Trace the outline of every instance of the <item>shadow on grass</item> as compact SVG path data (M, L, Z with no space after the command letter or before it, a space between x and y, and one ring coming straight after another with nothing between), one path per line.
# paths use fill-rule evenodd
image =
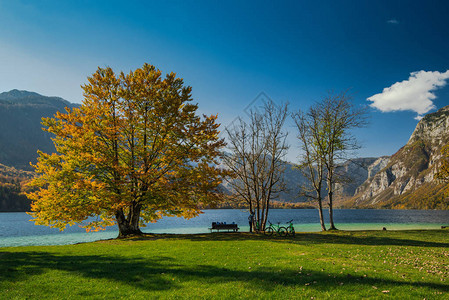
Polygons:
M403 246L432 247L449 248L449 242L447 242L449 234L443 231L435 230L431 231L414 231L378 232L372 231L368 232L342 231L337 231L322 233L299 233L294 237L280 237L276 236L268 237L261 234L239 233L222 233L200 234L186 234L182 235L168 234L158 234L139 237L129 238L129 240L142 240L168 238L174 238L195 241L236 241L243 240L271 240L274 242L282 242L309 245L307 244L336 244L386 246ZM444 240L441 240L441 235L445 236Z
M0 283L32 280L32 276L44 274L53 270L68 272L75 276L83 277L87 279L104 279L124 284L128 286L146 291L161 291L182 288L180 283L201 284L228 283L228 282L245 284L245 288L269 291L281 286L303 287L309 285L315 289L323 291L330 291L342 285L371 288L371 286L406 286L412 288L418 288L425 287L442 291L448 291L448 285L443 284L420 282L412 282L365 277L357 277L347 274L334 274L303 269L301 273L293 270L280 270L275 268L255 266L253 270L238 270L208 265L182 265L176 259L168 257L156 257L132 258L119 256L97 255L57 255L46 252L0 252ZM72 291L79 295L89 292L87 287L81 286L78 291Z

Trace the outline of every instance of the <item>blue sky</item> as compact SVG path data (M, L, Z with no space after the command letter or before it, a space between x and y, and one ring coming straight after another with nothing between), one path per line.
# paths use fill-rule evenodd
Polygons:
M371 104L369 126L355 132L363 147L357 156L372 156L391 155L406 143L420 116L449 104L449 89L446 84L449 76L449 1L318 1L44 1L0 1L0 92L15 89L28 90L51 96L60 96L72 102L82 102L82 92L80 87L98 66L111 66L117 71L134 69L148 62L165 72L174 71L193 87L193 95L202 113L219 114L219 120L225 127L238 115L244 116L244 110L262 91L276 102L289 102L292 110L305 109L332 90L338 92L350 88L357 106ZM291 129L289 160L294 160L296 143Z

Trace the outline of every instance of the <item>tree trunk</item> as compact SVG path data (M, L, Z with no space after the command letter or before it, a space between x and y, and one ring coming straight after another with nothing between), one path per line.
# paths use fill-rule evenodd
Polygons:
M337 230L337 229L334 224L333 217L333 198L332 200L333 194L331 190L328 194L329 200L329 215L330 225L329 230Z
M130 210L127 218L122 209L118 210L115 214L119 230L119 238L134 235L141 235L143 234L139 227L139 223L140 215L141 205L137 204L134 204L129 207Z
M318 201L319 207L319 211L320 223L322 231L326 231L326 227L325 227L323 211L322 206L322 201L320 198Z
M268 218L269 202L269 198L266 203L267 203L267 205L263 221L264 227L265 228Z

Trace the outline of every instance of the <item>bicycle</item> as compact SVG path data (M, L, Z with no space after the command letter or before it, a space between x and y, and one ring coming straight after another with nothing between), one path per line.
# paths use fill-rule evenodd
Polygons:
M277 226L268 221L269 225L267 228L265 228L264 234L268 236L274 235L272 234L275 232L277 232L279 236L286 236L287 234L287 230L285 227L281 226L279 221Z
M295 235L295 230L293 224L292 225L293 220L293 219L287 222L288 224L287 228L286 226L287 231L287 235L290 235L294 237Z

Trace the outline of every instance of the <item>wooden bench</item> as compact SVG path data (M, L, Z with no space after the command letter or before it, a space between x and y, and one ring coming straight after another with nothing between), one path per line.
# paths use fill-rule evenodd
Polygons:
M221 230L227 230L228 232L232 230L234 232L238 232L239 229L237 224L226 224L222 223L212 222L212 226L213 227L209 228L211 232L214 230L215 230L218 232Z

